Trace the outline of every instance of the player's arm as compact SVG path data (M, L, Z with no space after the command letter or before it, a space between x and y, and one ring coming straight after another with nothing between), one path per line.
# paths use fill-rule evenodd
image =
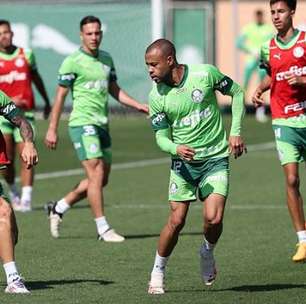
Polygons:
M58 130L59 120L61 115L64 102L66 97L69 92L69 87L58 85L54 102L51 113L50 118L49 126L45 137L45 143L48 148L55 149L58 141L57 128Z
M44 118L47 119L51 110L49 98L45 88L44 83L38 71L34 54L31 50L26 50L26 57L30 66L31 77L34 84L39 93L43 99L45 103L44 110L43 115L44 113Z
M16 106L4 93L0 92L0 115L4 116L8 120L14 125L20 129L20 134L24 142L24 147L21 153L21 157L23 161L27 164L27 169L34 165L38 162L38 155L33 142L34 140L33 130L31 126L24 116L21 110L16 107Z
M114 98L119 102L124 105L131 107L141 112L148 114L149 112L148 106L146 104L142 104L137 101L133 98L128 95L125 91L118 86L117 81L111 81L109 85L109 92L112 96Z
M232 120L229 139L229 152L235 156L235 158L241 156L246 149L244 142L241 136L241 131L242 121L245 113L244 96L244 92L242 88L230 78L222 73L215 67L211 66L210 70L210 74L212 85L214 89L220 92L224 95L231 96L232 98L231 108L232 112Z
M43 114L44 115L44 119L47 119L49 115L51 110L50 101L47 93L45 87L44 83L37 69L31 71L32 80L36 88L42 97L45 103Z
M155 132L155 138L157 144L161 150L174 156L180 156L181 158L189 161L192 160L195 153L194 149L185 145L179 145L174 143L170 138L171 130L170 126L168 122L166 114L162 110L158 101L154 101L150 102L150 115L152 127Z

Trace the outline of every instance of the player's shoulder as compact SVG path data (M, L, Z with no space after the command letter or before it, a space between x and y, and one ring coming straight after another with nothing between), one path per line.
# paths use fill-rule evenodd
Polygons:
M104 63L104 64L111 65L113 64L113 59L110 53L104 50L99 50L99 54L98 56L100 61Z
M75 51L69 55L65 57L62 63L62 65L76 64L81 60L82 60L83 55L81 51L79 50L77 50Z
M19 51L20 53L20 51L24 53L26 56L30 56L34 55L33 49L29 48L26 48L18 47Z

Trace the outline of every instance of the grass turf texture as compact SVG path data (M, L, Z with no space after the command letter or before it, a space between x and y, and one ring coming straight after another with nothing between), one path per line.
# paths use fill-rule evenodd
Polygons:
M106 213L109 221L116 230L126 236L127 240L121 244L110 244L97 241L95 227L87 202L83 201L65 215L60 239L55 240L50 237L47 219L42 207L47 200L61 198L82 176L73 176L36 181L34 195L34 212L17 215L20 232L20 240L16 250L16 259L19 270L23 274L32 293L28 296L0 294L1 303L117 303L208 303L212 304L249 303L304 303L306 287L305 278L306 264L292 264L291 257L294 252L296 239L285 204L284 180L275 150L249 152L239 160L231 160L231 189L225 213L224 231L216 250L218 277L213 287L205 289L200 279L198 250L202 240L201 207L199 201L191 207L186 225L168 265L166 283L167 293L162 296L151 296L147 294L147 287L159 233L168 216L167 195L169 164L161 164L140 168L113 170L110 181L105 191ZM111 124L113 143L114 164L165 157L156 147L148 120L137 117L113 117ZM47 123L39 121L37 142L40 154L40 162L36 173L72 169L80 167L67 135L66 121L61 123L59 148L54 152L48 152L42 143ZM273 136L270 124L257 124L253 117L246 117L244 125L244 138L249 145L273 141ZM302 194L306 200L306 177L304 164L301 168ZM5 289L5 278L3 272L0 289ZM230 118L225 117L227 127Z

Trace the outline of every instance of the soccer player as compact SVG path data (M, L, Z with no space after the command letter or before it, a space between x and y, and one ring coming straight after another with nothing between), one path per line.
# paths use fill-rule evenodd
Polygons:
M298 242L296 254L291 258L295 262L301 262L306 260L306 241L305 218L303 208L303 200L300 192L299 163L306 160L306 66L306 32L294 28L293 23L293 18L296 8L296 1L292 0L270 0L270 4L272 19L274 25L277 31L277 35L262 47L262 66L267 69L268 74L256 90L253 96L253 102L257 105L261 105L263 101L261 100L262 93L270 89L270 104L272 115L272 126L275 134L276 144L280 161L284 171L286 181L287 203L293 224L297 234Z
M5 20L0 20L0 89L4 92L12 99L15 104L25 112L25 116L34 130L34 107L35 109L34 97L31 85L32 81L45 102L44 113L44 117L47 118L50 111L50 103L41 77L37 69L34 55L32 51L18 47L13 44L13 34L9 22ZM18 127L2 117L0 119L0 127L5 139L8 157L11 162L4 171L4 176L9 188L9 195L13 208L17 211L27 212L31 210L32 192L34 173L34 168L27 169L25 164L21 161L20 169L21 187L21 198L15 182L15 173L14 162L16 150L20 154L24 147L24 143L20 135Z
M82 44L80 49L65 59L59 70L59 84L57 90L53 109L51 114L51 118L45 141L48 147L54 149L58 141L57 131L60 115L64 101L70 89L72 90L73 106L69 121L69 131L72 142L86 174L86 178L81 181L73 190L57 202L48 205L51 235L56 238L59 236L59 226L64 213L73 205L86 197L88 198L96 224L99 239L109 242L122 242L124 238L111 229L105 217L104 211L103 190L107 183L111 167L111 139L108 124L108 99L109 93L121 103L136 109L141 112L148 113L148 106L137 102L118 86L116 72L112 58L109 53L99 49L102 38L101 21L93 16L85 16L80 23L80 35Z
M246 54L246 61L244 69L243 82L244 89L247 90L252 76L255 72L258 75L259 81L263 80L266 74L265 70L259 68L258 64L260 55L260 49L261 45L270 39L273 35L273 28L269 24L265 23L263 10L255 10L255 21L250 23L243 27L241 35L237 38L237 47ZM255 118L260 122L267 122L267 117L265 114L265 110L264 106L262 107L257 107Z
M2 186L0 182L0 258L3 264L7 279L7 286L5 290L6 293L30 293L25 286L23 280L18 273L15 262L14 249L18 239L18 231L14 212L4 195ZM13 124L20 129L20 134L24 142L23 148L20 155L22 160L27 168L29 169L38 162L38 158L37 153L33 143L33 131L31 126L22 113L10 99L10 98L0 91L0 115L3 116ZM6 155L5 141L4 140L1 131L0 134L0 166L2 170L9 162L9 161Z
M203 203L204 241L200 249L201 272L203 281L207 285L211 285L216 277L216 269L213 251L222 232L224 207L228 193L229 163L228 159L229 153L234 154L235 158L243 154L245 147L241 135L241 123L244 113L244 93L240 86L230 78L222 74L216 67L206 64L191 65L179 64L176 59L176 51L174 45L166 39L159 39L152 43L146 50L145 59L150 76L155 83L149 97L149 102L150 115L158 146L165 152L170 153L172 158L169 187L169 195L170 213L167 223L161 231L148 291L151 294L161 294L165 293L164 284L165 270L167 262L178 240L179 234L184 225L188 210L191 202L196 200L196 194L198 190L199 198ZM232 97L232 109L233 119L228 143L216 97L215 90Z

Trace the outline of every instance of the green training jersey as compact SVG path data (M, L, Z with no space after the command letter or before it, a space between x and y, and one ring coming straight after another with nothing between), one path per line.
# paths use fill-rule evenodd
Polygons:
M180 85L174 87L170 87L163 83L155 84L149 96L150 115L153 129L158 132L160 130L169 129L172 142L178 145L182 144L187 145L195 149L196 153L194 160L201 160L213 157L224 157L228 155L228 144L220 110L218 105L215 90L219 91L223 94L230 95L231 87L238 87L241 94L241 112L243 112L243 93L238 85L234 83L231 79L220 72L216 67L206 64L200 64L196 65L185 65L185 73ZM240 121L237 128L236 135L240 132ZM172 155L176 153L171 151Z
M59 69L58 84L62 86L71 88L72 93L73 105L72 111L69 120L69 126L96 125L104 128L108 128L108 91L109 83L117 80L114 64L112 58L109 53L99 50L97 57L92 56L80 49L66 58Z

